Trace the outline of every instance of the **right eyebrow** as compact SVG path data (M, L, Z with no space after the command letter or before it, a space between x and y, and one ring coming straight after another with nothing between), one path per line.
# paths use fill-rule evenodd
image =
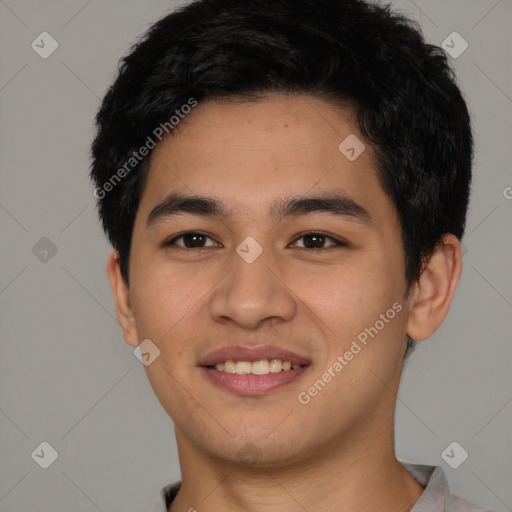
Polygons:
M224 218L230 218L232 215L222 203L216 199L202 196L193 196L180 193L172 193L150 211L146 223L146 227L148 227L159 219L177 215L181 213L186 213L198 216L208 216Z

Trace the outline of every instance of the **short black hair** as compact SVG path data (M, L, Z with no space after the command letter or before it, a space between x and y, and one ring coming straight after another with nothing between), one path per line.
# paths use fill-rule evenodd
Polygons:
M138 152L158 126L166 125L165 131L172 135L170 119L192 101L227 98L256 98L267 93L306 93L343 105L353 105L360 133L374 148L378 163L378 174L381 185L396 207L401 224L408 287L419 278L425 261L446 232L461 239L464 232L470 191L473 150L470 116L446 54L440 47L426 43L417 23L392 9L391 5L355 0L197 0L170 13L151 26L120 62L117 78L106 94L96 117L97 133L93 143L91 176L95 183L100 217L112 245L119 253L121 273L128 284L128 264L134 221L146 178L151 151L142 159Z

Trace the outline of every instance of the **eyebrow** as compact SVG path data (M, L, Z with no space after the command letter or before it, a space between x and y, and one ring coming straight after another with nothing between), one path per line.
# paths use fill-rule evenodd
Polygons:
M277 222L286 217L296 217L316 213L325 213L349 218L368 225L372 224L372 218L367 210L346 195L338 193L324 193L316 195L294 196L282 198L275 201L270 208L270 214ZM178 193L172 193L152 209L147 218L146 227L150 226L159 220L185 213L192 215L204 217L215 217L226 220L233 217L233 212L223 203L216 198Z

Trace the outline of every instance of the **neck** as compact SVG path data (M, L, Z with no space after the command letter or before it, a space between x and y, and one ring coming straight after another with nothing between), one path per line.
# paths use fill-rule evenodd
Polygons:
M202 512L257 512L311 510L318 512L355 512L371 510L409 512L423 492L423 488L395 458L393 437L384 440L378 433L359 430L356 436L348 436L345 441L314 448L314 453L293 461L265 463L265 453L257 464L243 465L238 461L227 460L211 456L198 448L175 426L182 474L182 484L179 492L168 511L195 510Z

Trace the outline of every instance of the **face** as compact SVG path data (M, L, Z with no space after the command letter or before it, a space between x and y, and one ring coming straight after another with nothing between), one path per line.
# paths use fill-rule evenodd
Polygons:
M366 438L390 428L395 396L388 390L397 388L406 344L405 339L409 305L404 298L406 291L404 257L399 221L393 203L378 183L374 151L369 143L359 156L361 136L349 108L336 107L316 97L274 95L253 102L215 101L200 103L179 126L179 130L155 148L134 226L130 261L129 305L133 320L124 324L125 338L133 346L148 338L161 353L145 370L158 399L174 421L178 443L193 445L219 459L235 461L252 449L259 464L274 466L304 459ZM291 351L307 363L299 368L261 375L238 375L200 365L213 350L238 346L251 350L266 346L268 351L214 358L210 363L234 359L250 361L276 355L268 347ZM197 203L179 209L170 198L174 194L206 197L217 201L219 208Z

